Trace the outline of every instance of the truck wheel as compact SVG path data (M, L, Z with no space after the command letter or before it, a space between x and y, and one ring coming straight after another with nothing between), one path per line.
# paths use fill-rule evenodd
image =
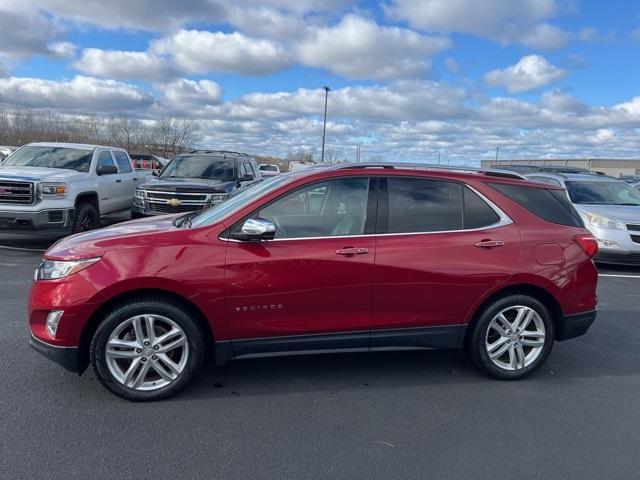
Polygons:
M74 222L72 228L72 233L79 233L94 229L99 227L99 215L95 207L90 203L80 203L75 210Z

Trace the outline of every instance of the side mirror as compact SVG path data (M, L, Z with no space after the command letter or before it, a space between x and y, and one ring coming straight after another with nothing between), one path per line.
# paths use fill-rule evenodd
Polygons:
M232 232L230 236L233 239L245 241L254 241L271 240L275 238L276 229L275 224L267 220L258 218L250 218L245 221L240 230L241 231Z
M245 182L248 181L254 181L254 176L249 174L246 174L242 176L241 181Z
M152 172L152 176L158 177L159 175L159 171L157 170L153 170Z
M118 168L113 165L101 165L96 169L96 173L98 176L107 175L117 174L118 172Z

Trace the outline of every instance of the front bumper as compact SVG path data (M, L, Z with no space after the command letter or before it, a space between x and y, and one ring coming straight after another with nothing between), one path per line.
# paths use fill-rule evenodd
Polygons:
M61 208L59 209L49 209L34 211L25 211L17 210L9 211L0 209L0 233L36 233L41 231L45 231L65 234L71 232L74 218L74 208Z
M588 330L594 321L597 315L597 310L569 315L564 316L557 326L556 336L556 340L561 341L584 335Z
M75 373L79 372L78 349L77 347L55 346L42 341L32 336L30 337L29 344L33 349L47 358L57 363L69 371Z
M640 266L640 252L629 252L617 251L605 249L601 249L594 259L598 263L612 264L623 265Z

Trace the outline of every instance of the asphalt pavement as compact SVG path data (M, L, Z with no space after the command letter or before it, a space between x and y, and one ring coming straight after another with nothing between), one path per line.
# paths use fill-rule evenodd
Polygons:
M599 286L600 310L598 319L586 336L557 344L545 366L531 378L516 382L493 381L478 373L464 356L450 351L424 351L318 355L234 361L223 367L207 366L195 383L178 397L163 402L136 404L120 400L104 390L89 369L82 377L67 372L29 348L26 309L28 291L40 253L0 249L0 389L0 477L4 479L66 478L310 479L504 479L640 479L640 270L603 268Z

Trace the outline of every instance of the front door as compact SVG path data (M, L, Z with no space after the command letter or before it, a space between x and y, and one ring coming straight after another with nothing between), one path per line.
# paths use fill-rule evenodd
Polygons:
M376 249L371 342L371 347L397 346L456 347L470 312L486 292L507 279L514 273L518 257L520 236L518 229L508 218L469 187L457 182L424 178L392 177L382 181Z
M276 225L275 240L256 242L228 241L225 280L227 318L235 355L288 350L348 348L368 348L375 242L373 235L375 208L371 208L373 195L369 191L369 179L364 177L346 177L310 184L285 195L255 212L249 217L267 219ZM240 228L242 221L234 228Z

